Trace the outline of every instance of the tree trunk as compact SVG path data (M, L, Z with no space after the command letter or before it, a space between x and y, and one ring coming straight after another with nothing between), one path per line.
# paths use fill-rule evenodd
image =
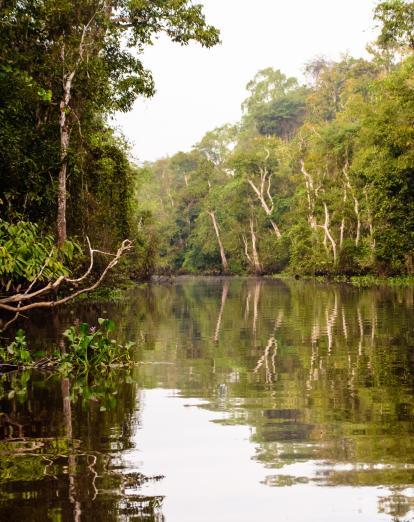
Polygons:
M72 84L77 70L84 57L85 43L85 39L88 31L97 13L97 11L83 28L78 50L78 56L70 71L65 71L66 66L65 43L62 44L60 56L63 70L62 82L63 88L63 95L60 104L60 116L59 120L60 128L60 158L61 164L58 177L58 199L57 222L57 229L58 245L61 246L67 239L66 211L67 189L66 184L67 178L68 154L70 138L70 125L68 120L68 116L70 112L70 103L72 95Z
M250 227L252 243L253 266L256 274L260 274L262 272L262 268L260 263L256 245L256 237L254 229L253 217L250 220Z
M248 242L245 236L243 234L242 238L244 245L244 252L247 259L249 263L255 274L261 274L262 270L257 249L257 240L256 235L254 230L254 226L253 217L250 220L250 229L252 245L252 255L249 254L249 247Z
M246 238L243 234L242 236L242 238L244 245L244 252L249 264L252 266L253 265L253 261L249 253L248 243Z
M359 202L355 196L354 197L354 207L355 213L357 217L357 229L355 241L355 245L358 246L360 241L361 231L361 224L359 206Z
M340 249L342 249L344 237L345 227L345 218L342 218L340 230L340 244L339 242Z
M367 189L365 186L364 191L364 193L366 202L368 217L368 225L370 234L371 250L373 254L375 251L376 243L374 235L374 231L372 215L370 207Z
M348 171L349 166L348 161L343 169L343 174L344 174L347 185L351 192L352 197L354 201L354 210L357 220L357 228L355 240L355 245L358 246L360 241L361 233L361 227L360 208L359 201L355 194L355 191L353 187L349 176Z
M211 218L215 231L220 251L221 258L223 270L224 272L228 272L228 263L223 245L221 241L220 234L216 219L215 214L214 212L208 212Z
M340 232L340 249L342 249L344 239L345 229L345 215L343 215L341 223ZM348 185L344 184L344 194L343 199L344 207L343 211L345 214L347 199L347 186Z
M266 201L264 192L265 188L265 182L264 174L262 174L262 181L260 191L253 182L253 181L249 179L248 182L253 189L256 194L257 195L263 209L270 220L270 222L277 238L277 239L281 239L282 235L279 228L275 222L271 218L272 211L273 209L268 205ZM269 195L269 187L267 191ZM269 181L270 184L270 178Z
M60 156L61 164L58 177L58 200L57 227L58 245L60 246L67 240L66 209L67 189L66 185L67 177L67 168L70 133L69 123L67 117L70 106L72 84L75 73L73 70L70 74L64 76L63 81L63 96L60 103ZM62 60L64 60L64 46L62 49Z
M333 252L334 264L336 264L337 258L337 246L335 241L331 233L329 228L330 224L330 220L328 208L325 202L324 204L325 216L325 222L323 226L321 227L324 229L325 233L325 240L329 239L330 243L331 243Z
M315 195L314 182L312 176L306 171L305 164L303 160L301 160L301 171L305 179L305 184L307 195L309 213L308 216L308 222L312 229L317 229L317 224L314 212L315 212Z
M58 206L57 223L57 227L58 245L61 246L66 241L67 237L66 210L66 186L67 166L66 159L61 166L59 173L58 194Z

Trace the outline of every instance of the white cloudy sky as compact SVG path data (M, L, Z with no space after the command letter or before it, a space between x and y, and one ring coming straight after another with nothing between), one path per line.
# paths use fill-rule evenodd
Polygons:
M280 69L287 74L300 77L304 63L316 56L323 55L329 58L338 58L344 51L356 56L366 55L365 45L374 38L372 12L377 0L200 0L204 4L207 20L221 29L222 44L208 51L195 44L188 47L181 47L163 39L144 53L143 61L153 72L156 83L157 93L151 100L138 100L132 112L117 117L117 124L133 146L132 150L135 158L141 160L152 160L183 150L187 150L203 136L205 132L225 123L237 121L240 116L240 106L246 95L245 86L258 70L271 66Z

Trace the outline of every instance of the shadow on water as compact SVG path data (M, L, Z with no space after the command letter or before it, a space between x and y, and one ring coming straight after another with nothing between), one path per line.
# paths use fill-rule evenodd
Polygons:
M136 365L129 375L122 373L65 379L48 373L26 372L0 376L0 520L146 520L151 521L179 520L171 508L174 493L167 488L162 469L155 475L146 472L139 459L133 459L141 433L146 434L144 395L156 389L174 390L181 399L200 399L197 408L209 413L209 422L225 427L246 426L250 431L248 443L253 460L263 472L259 486L270 493L281 488L299 488L297 493L319 485L374 490L376 519L402 522L414 517L414 303L414 289L358 289L346 286L250 279L210 279L184 278L169 286L156 285L133 292L126 301L119 304L80 304L49 315L37 314L22 323L35 347L56 345L63 329L77 319L93 324L102 314L114 319L120 328L120 341L131 340L137 342ZM193 414L189 408L185 422L190 426ZM234 520L222 513L216 520Z

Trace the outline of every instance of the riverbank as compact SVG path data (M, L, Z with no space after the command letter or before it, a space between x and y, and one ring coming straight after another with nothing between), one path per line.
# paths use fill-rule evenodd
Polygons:
M188 278L223 279L241 279L254 278L268 280L277 280L288 281L297 280L329 284L329 283L350 285L361 288L367 288L379 286L384 286L394 288L407 288L414 287L414 276L405 276L383 277L371 275L369 276L301 276L284 273L267 275L256 276L249 274L205 274L180 274L165 276L153 275L149 281L144 281L136 282L129 280L123 280L119 286L113 282L103 286L88 294L84 294L75 299L73 303L82 302L94 303L105 302L121 302L127 300L131 291L138 288L144 288L152 284L161 285L168 285L172 284L177 280Z
M414 276L387 276L389 277L372 275L362 276L346 276L342 275L332 276L295 276L291 274L275 274L268 276L263 276L266 278L284 280L290 280L294 279L306 281L313 281L327 283L343 283L352 285L358 287L362 287L366 288L376 286L401 287L414 287Z
M343 283L365 288L376 286L401 287L414 287L414 276L377 276L373 275L359 276L347 276L343 275L329 276L311 276L307 275L301 276L288 273L268 274L260 275L256 276L252 274L220 274L203 273L199 274L180 274L168 276L153 276L150 282L161 284L169 284L178 278L195 277L200 278L258 278L278 280L293 280L312 281L322 283Z

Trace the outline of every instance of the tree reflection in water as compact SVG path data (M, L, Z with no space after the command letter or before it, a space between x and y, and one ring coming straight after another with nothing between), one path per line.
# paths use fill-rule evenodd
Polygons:
M162 497L148 497L139 493L140 488L148 481L159 480L163 477L147 477L139 473L132 473L125 469L120 458L121 452L131 447L130 438L134 425L139 422L139 409L135 401L137 393L136 386L127 383L119 388L118 383L127 381L125 374L116 373L109 376L84 376L77 380L34 372L30 374L26 372L1 376L0 451L0 518L6 520L72 520L76 522L83 520L113 521L138 517L143 520L162 522Z
M45 322L40 313L23 326L34 340L54 341L75 316L91 324L104 310L121 326L123 339L137 341L137 365L130 375L89 376L82 382L41 374L14 374L0 381L1 406L0 425L0 518L12 520L17 505L21 520L97 520L136 520L162 520L163 497L144 495L145 484L161 477L146 477L125 464L123 456L131 447L131 437L140 425L141 389L157 387L179 391L182 397L203 399L203 408L227 413L221 423L250 425L254 459L268 470L264 483L269 487L321 486L388 487L392 493L378 495L378 512L398 521L412 513L414 501L409 490L414 484L414 358L413 289L358 289L344 285L269 281L258 279L187 279L168 286L159 285L135 291L123 303L75 307L60 311L54 321ZM292 472L292 464L312 463L312 472Z

